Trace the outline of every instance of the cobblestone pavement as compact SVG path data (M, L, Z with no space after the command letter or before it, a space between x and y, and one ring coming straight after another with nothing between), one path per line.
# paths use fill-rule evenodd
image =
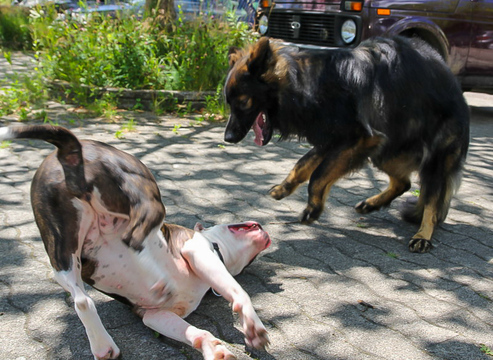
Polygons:
M238 320L224 299L208 294L197 311L188 318L190 323L209 330L226 342L239 359L284 360L344 359L351 360L398 359L424 360L428 359L467 360L493 359L480 350L482 344L493 350L493 214L489 207L493 202L493 96L466 94L472 110L471 145L462 185L446 221L435 231L433 252L426 254L408 253L407 243L417 226L402 222L397 211L411 192L396 200L388 209L362 216L352 209L356 203L386 187L386 177L370 166L336 184L326 204L326 210L318 222L308 227L296 222L306 202L307 190L305 185L287 199L276 201L267 196L268 189L281 181L295 163L308 149L305 143L293 142L271 143L265 148L255 147L252 134L239 145L227 144L222 140L224 124L136 112L123 112L111 120L87 118L68 105L49 104L48 114L51 121L70 128L77 136L106 142L138 157L150 168L157 180L167 212L167 221L191 227L198 221L208 225L253 219L260 222L272 237L273 243L238 279L250 296L269 332L271 345L267 352L245 350ZM72 306L72 301L55 281L30 209L29 190L34 172L53 146L33 141L19 141L0 145L0 359L92 359L83 327ZM180 344L154 335L127 307L89 288L104 324L122 351L124 359L201 359L199 352ZM2 117L0 126L15 122L15 117ZM130 120L134 123L134 132L123 129Z

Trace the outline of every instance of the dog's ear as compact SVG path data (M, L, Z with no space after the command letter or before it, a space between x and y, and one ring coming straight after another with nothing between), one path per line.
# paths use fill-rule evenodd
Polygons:
M194 231L198 232L202 232L204 230L204 226L201 223L197 222L194 227Z
M244 55L244 51L237 47L233 46L229 48L228 55L228 59L230 70L238 60Z
M262 37L252 48L248 62L247 61L248 70L251 74L258 77L264 73L268 67L268 63L271 58L273 54L268 37Z

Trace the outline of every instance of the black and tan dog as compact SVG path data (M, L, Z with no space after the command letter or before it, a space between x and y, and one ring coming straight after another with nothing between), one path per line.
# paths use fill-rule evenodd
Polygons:
M40 126L0 127L0 140L25 138L43 140L54 144L58 149L46 158L35 174L31 189L31 200L36 222L56 278L62 287L72 295L75 309L86 330L94 359L117 359L121 352L102 324L92 300L84 289L83 281L97 289L132 306L147 326L164 335L185 343L201 351L205 360L237 358L222 343L209 332L192 326L182 319L196 309L205 293L212 287L232 303L233 310L239 313L247 345L262 349L268 342L265 328L256 313L248 295L233 278L272 242L267 234L257 222L215 226L205 229L198 223L194 230L171 224L163 223L165 210L157 184L148 168L135 157L101 142L78 139L64 127Z
M320 52L301 51L296 48L284 46L277 41L263 38L248 49L231 49L229 55L230 68L225 85L226 98L231 108L231 115L225 130L225 140L234 143L241 141L252 127L255 133L255 143L266 146L276 129L283 139L293 136L305 139L315 147L300 159L284 181L271 189L270 195L276 199L281 199L289 195L302 183L309 180L309 200L301 218L302 223L310 223L319 218L332 185L343 176L361 167L369 158L375 166L389 175L391 184L384 191L357 204L355 208L359 213L368 213L389 205L394 199L410 189L410 175L415 171L419 172L421 187L417 204L405 214L405 218L421 223L419 230L409 242L409 249L414 252L427 252L432 248L431 240L435 225L446 218L452 196L458 188L469 142L469 110L457 81L437 52L421 40L396 37L369 39L353 50L339 50Z

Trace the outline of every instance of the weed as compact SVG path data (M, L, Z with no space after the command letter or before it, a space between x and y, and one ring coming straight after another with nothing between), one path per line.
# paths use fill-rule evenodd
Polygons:
M12 55L10 51L8 51L3 53L4 57L8 63L12 66L12 60L11 55Z
M135 104L132 108L132 110L142 110L144 109L144 105L142 104L141 99L135 99Z
M14 75L9 75L8 78L10 82L8 87L4 87L0 93L0 116L20 112L20 120L25 121L31 108L35 107L39 108L43 106L44 100L48 99L47 90L39 73L32 76L20 75L14 73Z
M21 108L19 111L19 121L27 121L28 119L29 110L26 108Z
M44 123L48 123L51 125L58 125L58 123L56 122L51 121L48 117L48 115L46 111L45 110L41 110L41 111L36 113L35 115L35 119L44 121L42 122Z
M179 134L179 130L181 127L181 125L179 124L175 124L172 131L177 135Z
M385 256L389 256L388 257L396 259L399 258L399 255L395 253L391 252L387 252L386 254L385 252Z
M227 104L225 102L223 96L223 85L221 82L216 89L216 94L213 96L209 96L211 95L205 97L206 105L205 104L206 112L206 119L210 121L215 120L222 119L226 117L228 110Z
M5 140L7 141L2 141L0 144L0 149L4 149L9 147L11 145L11 141Z
M492 356L493 356L493 352L489 347L484 344L480 344L480 351L487 355Z
M129 119L126 123L122 125L120 129L115 132L115 137L118 139L124 139L125 137L125 133L136 131L135 122L136 121L132 118L133 119Z
M135 119L132 118L128 120L127 123L122 126L122 130L123 129L128 132L136 131L135 123Z
M420 190L418 189L414 189L416 190L411 191L411 194L414 196L419 197L420 195Z
M479 296L484 299L489 301L493 301L490 297L486 295L481 293L477 293L478 295Z
M94 112L97 116L102 116L107 119L113 119L117 114L117 100L115 94L106 93L100 98L94 99L94 102L88 104L87 107L90 111Z

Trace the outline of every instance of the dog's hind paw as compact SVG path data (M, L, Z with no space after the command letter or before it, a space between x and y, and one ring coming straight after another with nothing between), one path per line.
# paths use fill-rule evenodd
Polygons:
M431 240L422 239L418 238L414 238L409 241L408 247L411 252L420 253L425 253L430 251L433 247Z
M308 206L302 213L300 218L300 222L303 224L307 225L311 224L320 217L321 214L323 210L323 208L319 209Z
M367 203L365 199L364 201L359 202L355 207L356 212L360 213L361 214L366 214L371 212L376 211L380 209L380 207L374 206Z

